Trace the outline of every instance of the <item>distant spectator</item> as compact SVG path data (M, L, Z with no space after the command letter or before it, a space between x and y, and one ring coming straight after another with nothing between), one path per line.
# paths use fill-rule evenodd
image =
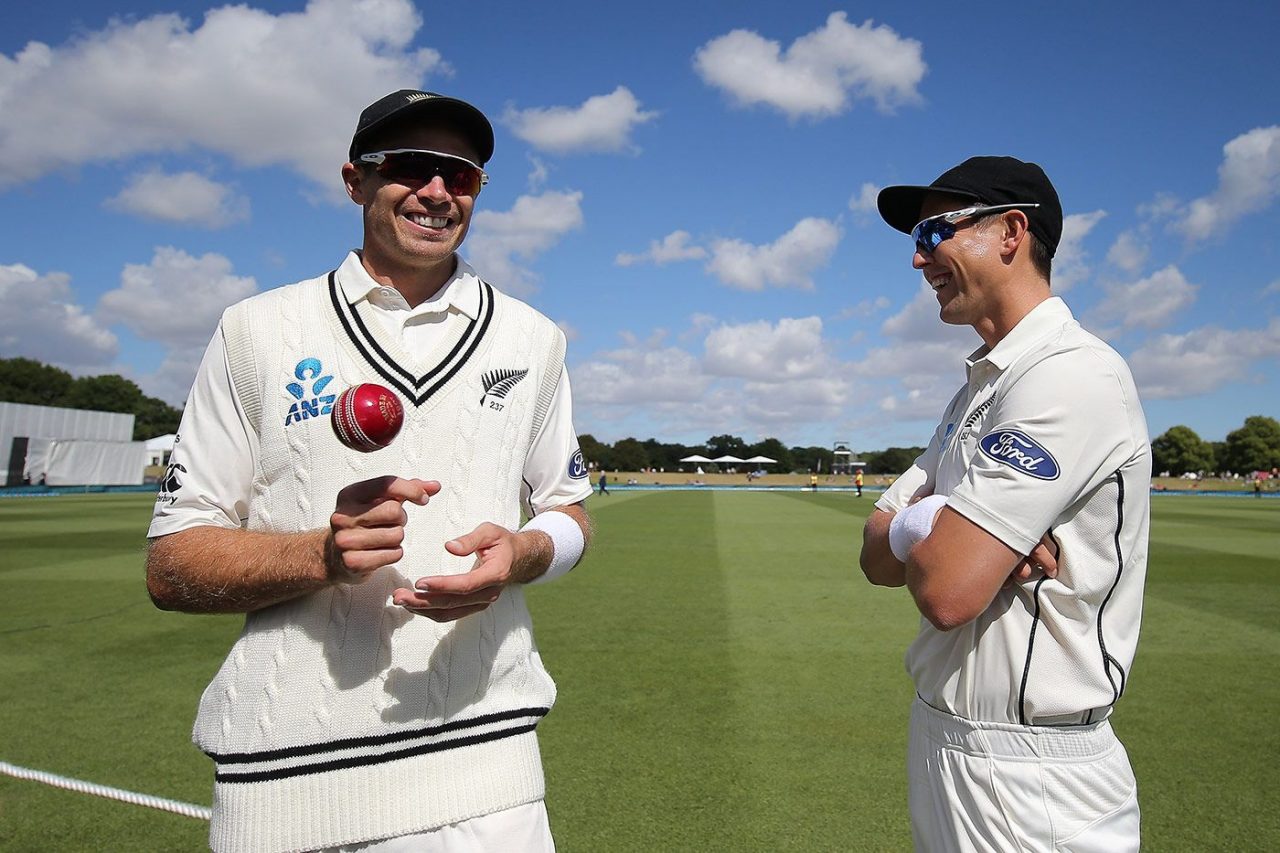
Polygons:
M602 495L606 495L610 494L607 489L607 475L602 472L598 481L598 494Z

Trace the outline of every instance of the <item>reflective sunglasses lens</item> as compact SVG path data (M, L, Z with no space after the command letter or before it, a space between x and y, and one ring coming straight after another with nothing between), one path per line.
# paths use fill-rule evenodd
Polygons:
M926 253L932 253L940 244L955 235L956 230L954 225L941 219L931 219L920 223L913 229L912 236L918 246Z
M406 184L427 184L438 175L442 178L446 189L450 194L475 196L481 187L481 170L455 160L422 153L405 152L387 155L383 163L377 167L378 173L388 180Z

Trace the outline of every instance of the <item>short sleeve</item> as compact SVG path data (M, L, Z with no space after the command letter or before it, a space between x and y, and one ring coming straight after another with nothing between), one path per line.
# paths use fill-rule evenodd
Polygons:
M936 482L937 469L942 450L954 424L957 408L965 399L965 389L962 388L948 405L944 419L937 427L926 449L914 462L911 467L897 478L875 503L876 508L889 512L897 512L908 506L913 495L923 487L931 492Z
M255 448L251 429L234 393L221 326L205 352L184 409L169 466L157 497L148 536L156 537L203 525L239 528L247 517L253 477Z
M533 439L523 472L524 484L522 499L528 514L532 516L552 508L579 502L591 495L592 490L572 419L572 395L567 369L561 367L561 374L541 429Z
M1113 364L1090 348L1057 352L1031 367L1002 391L992 411L991 426L981 437L966 475L950 496L947 504L1019 553L1028 554L1067 508L1114 474L1137 452L1131 407L1138 404L1125 390L1132 385L1123 381Z

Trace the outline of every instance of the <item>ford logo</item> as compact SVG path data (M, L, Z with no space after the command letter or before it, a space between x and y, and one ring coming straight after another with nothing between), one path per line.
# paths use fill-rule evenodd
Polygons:
M990 458L1036 478L1044 480L1055 480L1059 475L1059 468L1056 461L1049 452L1022 432L1015 430L1001 430L991 433L982 438L979 443L980 450Z
M583 455L581 450L576 450L569 463L568 472L569 477L573 479L582 479L586 477L588 473Z

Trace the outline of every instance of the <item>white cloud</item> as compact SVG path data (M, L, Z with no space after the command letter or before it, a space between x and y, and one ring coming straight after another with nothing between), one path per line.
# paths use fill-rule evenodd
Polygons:
M1098 210L1089 213L1068 215L1064 218L1062 235L1053 260L1052 283L1053 290L1058 293L1064 292L1088 277L1087 254L1083 247L1083 241L1101 219L1107 215L1105 211Z
M98 316L106 322L121 322L141 338L166 344L177 350L202 350L212 335L223 310L230 305L254 294L258 290L254 278L232 275L232 261L221 255L211 252L197 258L173 247L157 247L149 264L127 264L121 274L121 287L103 294L98 306Z
M884 335L908 346L913 346L920 343L938 343L956 347L964 356L981 342L971 327L945 324L941 321L939 304L936 295L920 278L913 299L901 311L885 320L881 328Z
M0 187L38 178L49 172L146 153L203 149L251 166L284 165L340 193L338 169L345 156L356 114L379 95L450 70L436 51L411 46L423 21L410 0L311 0L302 11L276 15L241 4L210 9L198 26L173 13L136 20L114 20L101 30L87 33L57 47L31 41L12 58L0 57Z
M170 349L165 355L161 363L155 371L149 374L135 375L134 379L147 395L159 398L177 407L183 406L188 396L205 348L203 344L199 346L187 346Z
M614 262L619 266L630 266L646 262L662 265L674 262L701 259L707 257L707 251L702 247L688 244L692 236L687 231L679 230L667 235L662 241L651 241L649 248L646 252L639 254L619 253Z
M735 239L717 239L711 245L712 256L705 270L727 285L743 290L760 291L767 286L788 287L805 290L813 290L811 274L828 263L841 237L840 227L828 220L810 217L803 220L773 243L757 246Z
M545 163L540 159L533 156L529 156L532 167L527 180L527 184L530 192L536 192L546 185L549 175L549 170Z
M971 327L944 324L940 319L937 297L922 283L915 296L904 308L881 324L881 331L890 341L884 346L873 348L855 366L856 372L870 380L889 380L897 387L879 398L878 408L897 421L930 420L940 416L946 403L964 380L963 359L982 343Z
M249 200L236 193L228 186L209 179L195 172L165 173L159 170L152 170L134 175L118 195L103 202L107 207L149 219L173 223L217 228L249 219Z
M1202 240L1223 231L1242 216L1267 207L1280 193L1280 125L1253 129L1229 141L1224 147L1224 159L1218 170L1219 184L1212 194L1191 201L1181 212L1173 225L1190 240Z
M603 353L573 369L573 382L575 402L581 401L585 404L624 404L632 407L649 403L686 403L698 401L705 393L712 379L703 374L694 355L677 347L652 348L639 344L626 348Z
M519 110L508 108L502 121L509 126L515 135L539 149L556 153L566 153L578 151L621 151L631 147L630 134L635 126L649 122L658 116L658 112L645 112L640 109L640 103L629 89L620 85L611 94L589 97L579 108L560 106Z
M1166 324L1175 313L1194 302L1198 287L1188 282L1176 266L1170 265L1135 283L1110 283L1105 286L1106 296L1089 311L1091 320L1086 326L1097 329L1098 335L1107 336L1117 328L1127 329L1138 327L1156 329Z
M877 313L886 309L892 304L887 296L881 295L873 299L863 300L852 306L845 307L837 314L837 318L843 320L858 318L868 318Z
M1276 294L1280 294L1280 279L1277 279L1265 287L1262 291L1264 295Z
M881 188L870 182L862 183L859 191L852 196L848 203L849 208L859 214L868 215L878 213L877 197Z
M926 70L920 41L900 37L892 28L867 21L862 26L849 24L845 12L834 12L822 27L797 39L783 52L779 43L748 30L739 29L709 41L695 52L694 67L705 82L729 94L739 105L767 104L795 119L802 116L827 117L847 110L850 100L871 99L881 111L921 101L917 88Z
M1253 379L1248 374L1253 364L1266 361L1272 364L1280 352L1280 318L1272 319L1267 329L1230 330L1209 326L1178 335L1168 334L1153 338L1129 356L1128 361L1142 396L1153 399L1185 398L1214 391L1223 386Z
M723 325L711 331L705 342L704 366L710 374L723 377L736 377L762 382L784 382L815 377L830 371L831 363L823 343L821 318L814 316L803 318L780 318L776 325L765 320L733 326Z
M1107 262L1131 274L1139 271L1145 263L1149 254L1150 247L1145 236L1134 230L1126 230L1119 235L1107 253Z
M505 292L518 296L526 296L536 290L537 276L518 262L529 262L554 245L567 233L582 226L583 216L581 209L582 193L549 191L535 196L520 196L509 212L481 211L475 214L465 253L481 276Z
M102 326L77 303L71 290L69 275L57 272L41 274L22 264L0 265L0 350L7 356L21 356L59 365L69 369L105 365L118 354L118 342L115 334Z

